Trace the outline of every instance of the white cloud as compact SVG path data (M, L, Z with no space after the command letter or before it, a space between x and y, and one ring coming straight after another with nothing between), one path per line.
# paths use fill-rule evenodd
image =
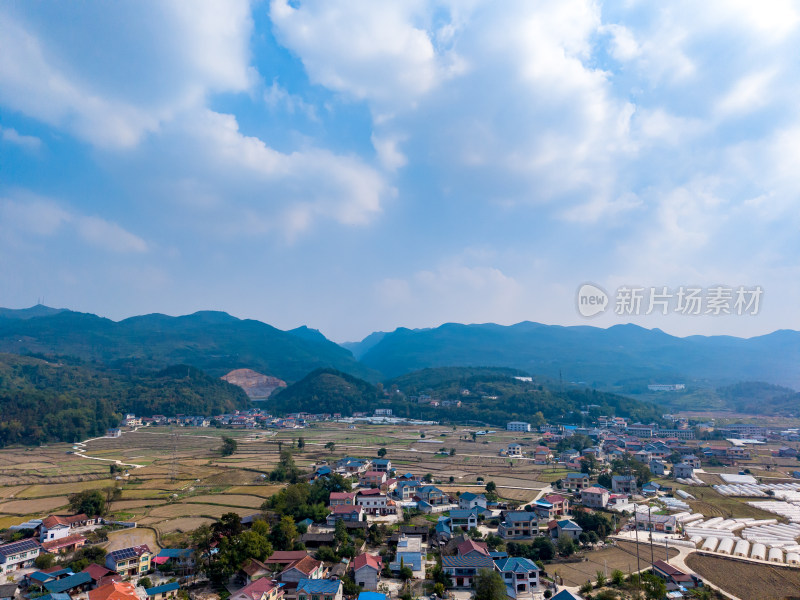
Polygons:
M97 4L70 8L76 14L59 15L60 7L51 7L53 14L43 18L36 10L19 15L16 7L6 4L0 11L0 101L6 106L71 133L95 145L106 148L129 148L138 144L144 135L155 132L181 110L203 103L208 92L247 90L255 77L249 67L249 38L252 27L249 4L246 0L229 2L207 2L187 4L182 2ZM76 35L72 25L85 9L92 12L85 17L95 25L95 29Z
M299 96L294 94L290 94L287 90L278 84L277 80L273 80L271 86L266 89L264 93L264 99L268 107L274 111L280 108L290 114L301 113L305 115L309 120L315 121L319 120L314 106L306 102Z
M340 5L324 2L306 2L296 7L285 0L273 0L270 5L270 15L279 41L299 55L312 81L357 99L368 99L380 112L408 106L435 87L454 70L460 70L457 59L448 53L437 54L428 29L431 7L419 2L392 2L376 4L367 0Z
M80 236L88 243L112 251L121 253L134 252L138 253L146 252L148 248L146 242L139 237L127 231L118 225L97 217L88 216L75 218L75 227Z
M42 141L38 137L21 134L13 128L4 127L0 127L0 138L5 141L31 151L35 151L41 149Z
M8 198L0 200L1 229L8 236L18 239L23 238L30 234L42 237L51 237L65 230L69 233L75 235L86 243L115 253L142 253L148 251L148 245L142 238L126 230L117 224L95 216L85 216L64 208L52 200L25 193L19 193L14 199Z
M185 116L164 134L170 139L176 153L151 157L148 149L142 150L147 159L173 164L176 171L170 176L184 182L181 186L168 185L168 192L185 193L182 205L193 205L193 197L198 196L200 200L196 207L210 214L220 214L213 224L218 230L230 235L242 233L247 235L276 234L292 239L319 221L330 221L349 226L362 226L371 222L381 211L383 201L396 193L379 172L355 156L336 154L324 149L311 147L286 153L275 150L259 138L242 134L236 116L203 110ZM224 203L216 202L217 198L225 198Z
M745 75L735 83L732 87L718 102L716 108L717 112L724 116L736 115L753 111L762 107L769 103L772 96L769 89L777 73L774 68Z
M407 157L399 150L398 146L401 140L390 137L379 137L373 134L371 140L380 161L384 168L390 171L394 171L406 165L408 161Z

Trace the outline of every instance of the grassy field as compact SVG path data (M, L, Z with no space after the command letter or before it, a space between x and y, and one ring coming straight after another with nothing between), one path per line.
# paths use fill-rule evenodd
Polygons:
M797 597L800 590L800 571L795 569L776 567L693 553L686 558L686 564L700 576L730 593L745 600L781 600L792 597Z

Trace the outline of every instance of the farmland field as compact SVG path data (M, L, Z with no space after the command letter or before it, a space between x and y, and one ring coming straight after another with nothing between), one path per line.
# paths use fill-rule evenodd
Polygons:
M637 570L636 543L618 542L617 547L611 547L585 553L587 560L583 562L547 565L548 576L557 573L564 580L564 584L570 586L580 586L588 580L595 581L597 572L607 570L609 576L614 569L618 569L627 574ZM651 550L649 544L639 544L640 566L644 569L650 564ZM663 546L653 546L653 555L656 560L663 560L667 558L666 551ZM673 548L669 548L669 558L676 556L679 552Z
M354 430L342 423L322 423L300 430L255 431L152 427L126 432L119 438L98 438L77 446L88 456L120 461L129 465L128 475L113 479L108 462L93 460L76 455L70 443L37 448L9 448L0 450L0 527L16 524L30 517L41 517L64 510L67 495L84 490L120 487L122 496L111 505L111 516L123 520L134 519L163 533L188 530L192 523L204 523L229 511L242 515L257 513L263 501L282 488L282 484L269 483L268 474L277 463L280 450L291 450L297 466L307 471L324 461L332 462L344 456L370 457L382 447L398 471L430 476L446 492L482 491L487 482L494 481L500 498L524 504L531 501L567 472L561 467L537 465L530 460L498 456L512 440L531 450L538 442L538 434L498 431L472 439L472 430L441 426L356 425ZM691 506L713 516L735 516L772 517L739 499L723 497L709 488L691 489L698 496ZM235 438L239 446L232 456L224 457L218 452L223 434ZM303 449L297 447L300 436L306 442ZM332 441L334 450L324 447Z
M0 513L5 514L15 514L42 513L68 505L67 497L62 496L54 497L36 499L26 499L3 502L0 506Z
M702 577L726 591L740 598L748 600L782 600L789 597L796 597L800 588L800 572L796 569L784 568L746 562L692 553L686 559L686 564Z

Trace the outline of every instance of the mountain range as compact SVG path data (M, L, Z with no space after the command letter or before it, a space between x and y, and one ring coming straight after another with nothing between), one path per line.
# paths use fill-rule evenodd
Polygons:
M206 311L178 317L155 314L134 317L117 322L94 315L38 305L25 310L0 309L0 352L48 357L73 357L121 368L129 364L156 369L175 364L189 364L217 377L242 368L295 383L316 369L331 368L374 383L425 368L451 366L509 367L565 384L574 383L624 393L640 393L648 383L686 383L706 388L746 381L760 381L800 390L800 331L783 330L748 339L729 336L703 336L675 337L660 330L622 324L605 329L588 326L557 326L528 322L507 326L492 324L447 324L431 329L405 329L373 333L360 342L337 345L318 331L305 327L284 331L256 320L240 319L223 312Z

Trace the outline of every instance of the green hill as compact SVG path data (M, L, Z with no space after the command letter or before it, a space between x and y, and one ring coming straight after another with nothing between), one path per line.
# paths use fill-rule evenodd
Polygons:
M106 428L118 425L123 413L131 412L141 416L160 414L171 416L182 413L192 415L210 415L247 407L250 403L243 390L186 365L174 366L158 372L120 372L97 366L88 367L0 353L0 447L12 444L34 444L58 441L70 442L105 433Z
M270 409L280 414L304 411L316 413L324 412L350 415L354 412L372 411L378 399L378 390L370 383L334 369L317 369L301 380L285 388L270 398L269 403Z
M585 411L590 415L611 414L647 421L660 420L660 411L654 405L611 394L583 388L572 388L562 391L551 389L545 380L522 381L514 378L526 374L512 369L470 367L427 369L384 382L383 389L343 373L328 369L314 371L302 380L284 389L268 401L270 409L279 414L304 411L313 412L341 413L347 417L356 412L373 412L376 407L391 408L395 416L436 421L459 422L475 421L500 426L511 420L522 420L540 423L545 419L557 422L580 423L586 420ZM425 393L438 400L460 400L461 406L436 406L418 402L417 397Z
M744 380L763 381L800 389L800 332L792 331L777 331L767 335L747 339L728 336L694 336L679 338L657 329L648 330L634 325L619 325L604 329L587 326L562 327L523 322L512 326L447 324L431 329L413 330L401 328L384 335L366 350L360 360L365 365L392 377L429 367L484 365L510 367L558 380L584 382L590 386L615 391L626 391L623 384L633 380L642 383L702 382L713 387L735 383Z
M288 332L254 320L241 320L225 313L208 311L177 317L155 314L135 317L116 322L90 314L62 311L51 314L39 308L41 315L23 319L18 316L21 311L7 311L0 315L0 352L49 356L73 356L85 361L95 361L118 366L128 364L155 369L174 364L189 364L217 377L237 368L248 368L289 381L297 381L316 368L330 367L377 381L379 376L373 371L359 364L349 351L328 340L318 332L302 328Z

